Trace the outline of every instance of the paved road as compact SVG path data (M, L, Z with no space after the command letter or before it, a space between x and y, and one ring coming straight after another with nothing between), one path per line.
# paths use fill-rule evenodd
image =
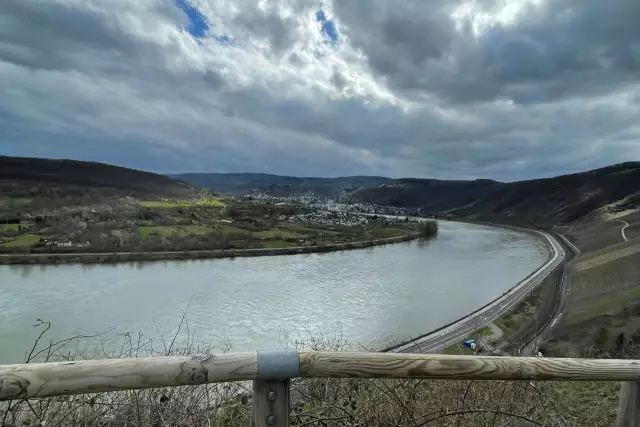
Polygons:
M449 325L411 342L399 346L389 351L408 353L437 353L449 345L460 342L473 332L487 325L510 310L519 303L546 277L559 265L563 262L566 256L565 250L555 237L547 233L539 232L549 242L551 254L550 258L546 263L499 298L476 312Z

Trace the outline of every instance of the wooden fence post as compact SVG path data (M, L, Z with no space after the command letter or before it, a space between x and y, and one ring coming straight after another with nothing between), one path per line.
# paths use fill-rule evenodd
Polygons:
M253 381L252 414L252 427L289 427L290 395L290 379L281 381L257 380Z
M640 427L640 382L625 381L621 383L617 421L616 425L619 427Z

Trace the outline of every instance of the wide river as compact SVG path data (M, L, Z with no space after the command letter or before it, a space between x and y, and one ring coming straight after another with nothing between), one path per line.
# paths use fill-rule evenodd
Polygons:
M229 342L234 351L253 349L275 349L299 339L308 343L311 337L336 338L369 345L405 340L429 331L471 312L500 295L544 263L548 257L548 250L542 241L530 235L491 227L441 221L439 235L435 239L333 253L194 261L177 261L108 265L0 266L0 363L20 363L40 331L33 326L38 318L52 323L47 340L64 338L78 334L93 334L110 330L105 336L85 340L79 345L95 348L101 341L107 351L119 349L128 331L137 339L139 331L146 338L153 338L155 350L163 348L161 336L170 343L186 308L188 328L182 327L177 342L184 343L188 332L196 344Z

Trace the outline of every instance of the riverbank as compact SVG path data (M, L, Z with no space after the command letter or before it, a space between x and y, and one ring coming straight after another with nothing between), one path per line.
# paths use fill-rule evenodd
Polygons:
M389 244L412 241L421 237L419 233L413 233L405 235L365 241L309 246L299 246L276 248L235 249L213 250L183 251L151 252L125 252L103 253L60 253L38 254L0 254L0 265L68 264L76 263L85 264L116 263L176 260L212 259L227 258L269 256L319 253L359 249Z

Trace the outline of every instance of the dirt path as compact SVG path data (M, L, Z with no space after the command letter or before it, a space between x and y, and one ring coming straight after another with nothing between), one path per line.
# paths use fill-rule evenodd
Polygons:
M624 241L627 242L628 240L625 231L628 226L629 228L629 223L625 221L621 220L617 220L620 222L624 224L624 225L621 229L621 234Z

